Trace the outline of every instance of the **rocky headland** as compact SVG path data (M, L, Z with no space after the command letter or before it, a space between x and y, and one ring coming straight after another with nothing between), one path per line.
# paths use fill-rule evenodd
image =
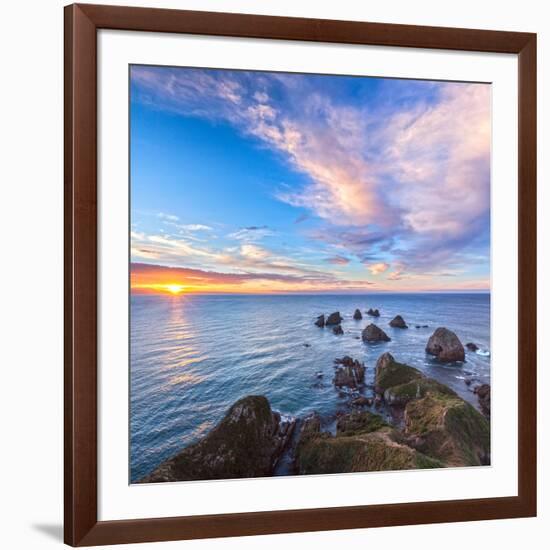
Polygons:
M281 475L280 464L286 464L284 474L317 474L490 465L490 385L477 383L475 378L466 378L465 382L477 396L479 410L459 396L452 388L395 358L388 352L381 351L376 360L369 365L348 355L334 359L334 376L331 383L340 398L348 399L344 410L337 410L335 418L321 417L317 412L304 418L293 418L274 411L266 396L256 395L244 397L232 405L219 423L197 442L184 448L158 466L139 482L144 483L172 481L243 478ZM456 334L447 328L439 327L430 335L424 350L434 362L462 364L465 360L465 349ZM392 339L379 327L371 322L363 329L361 337L366 345L378 343L382 347ZM337 334L344 334L340 312L319 315L313 324L321 328L327 327ZM389 324L393 328L402 329L408 326L401 315L396 315ZM357 309L348 315L356 321L362 319L361 310ZM473 354L480 348L469 342L466 347ZM322 384L323 372L316 371L317 385ZM366 314L377 317L379 312L371 308ZM415 325L424 328L428 325Z

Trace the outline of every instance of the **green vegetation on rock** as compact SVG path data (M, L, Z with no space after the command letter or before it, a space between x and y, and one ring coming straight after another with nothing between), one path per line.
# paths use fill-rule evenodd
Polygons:
M341 416L337 422L337 436L351 436L363 433L369 433L389 426L380 415L367 411L363 411L361 412L354 412L350 414Z
M416 447L421 451L444 462L449 466L477 466L489 463L490 447L490 427L486 418L471 405L455 395L435 392L428 394L421 399L409 401L405 409L405 434L417 436L419 443Z
M392 429L387 426L378 430L367 433L356 433L355 435L339 434L335 436L325 433L321 433L316 437L310 437L304 444L299 446L297 457L297 466L299 474L319 474L414 469L437 468L444 466L440 461L429 457L402 443L397 442Z
M407 365L397 362L389 352L385 352L378 360L376 366L376 371L375 386L377 393L383 394L387 389L407 383L424 377L420 371Z
M149 475L140 481L149 482L256 477L271 475L276 461L290 437L294 424L281 426L279 414L273 412L266 397L262 396L248 396L236 402L217 426L197 443L186 448L176 455L163 463Z

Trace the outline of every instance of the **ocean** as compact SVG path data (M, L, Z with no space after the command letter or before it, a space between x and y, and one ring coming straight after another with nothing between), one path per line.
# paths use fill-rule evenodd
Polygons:
M163 461L207 433L223 416L230 406L241 397L254 394L266 395L273 409L286 415L303 416L316 410L328 423L338 411L345 410L349 397L333 387L334 359L347 355L364 362L367 367L366 382L373 382L375 360L385 351L391 352L396 360L411 365L452 388L462 397L478 408L477 399L464 380L471 377L480 383L490 383L490 295L486 293L466 294L425 294L321 295L135 295L131 296L130 387L130 480L134 483ZM466 363L441 365L424 352L429 337L439 325L455 332L464 344L474 341L479 347L478 352L466 351ZM391 342L367 344L356 338L370 321L376 323L392 338ZM321 329L314 325L316 316L339 311L343 317L343 335L334 335L330 328ZM407 330L390 328L387 323L397 314L401 314L409 326ZM380 318L368 317L365 312L370 307L380 309ZM361 322L352 319L356 307L364 314Z

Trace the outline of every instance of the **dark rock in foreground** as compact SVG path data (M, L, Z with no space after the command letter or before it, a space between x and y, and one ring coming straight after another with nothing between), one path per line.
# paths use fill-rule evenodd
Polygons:
M408 328L408 327L401 315L397 315L395 318L390 321L389 325L394 328L400 328L404 329Z
M358 309L356 309L354 313L353 318L355 320L362 320L362 315L360 310Z
M466 347L469 351L476 352L479 348L475 343L469 342L466 345Z
M477 394L479 403L482 411L487 417L490 417L491 399L491 388L489 384L483 384L475 389L473 393Z
M362 332L362 337L363 341L367 342L388 341L392 340L384 331L374 324L370 323Z
M315 325L321 328L323 328L325 325L325 318L324 314L319 316L315 322Z
M268 401L264 396L248 396L236 402L217 426L202 439L161 464L152 473L140 480L141 483L193 480L243 478L268 476L273 475L275 465L289 441L295 426L295 421L282 421L280 415L272 410Z
M355 398L351 401L351 405L357 407L367 406L371 406L373 403L373 399L364 396L360 396Z
M367 312L367 314L371 316L378 317L380 316L379 310L378 309L374 309L370 308L369 309Z
M343 319L338 311L330 314L326 320L326 325L335 325L340 324Z
M355 389L364 384L365 372L365 366L357 360L353 360L350 356L346 356L342 359L338 359L334 362L342 366L337 367L333 381L334 385L339 388L346 386L350 388Z
M436 329L436 330L429 339L426 348L426 352L437 357L439 361L444 362L465 361L465 354L464 347L455 333L445 328L441 327Z

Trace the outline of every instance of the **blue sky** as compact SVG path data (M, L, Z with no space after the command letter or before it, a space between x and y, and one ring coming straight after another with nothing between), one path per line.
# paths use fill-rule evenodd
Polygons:
M131 199L133 288L138 291L163 291L166 285L193 292L336 292L446 290L485 290L489 288L490 204L490 85L339 76L135 66L131 70Z

